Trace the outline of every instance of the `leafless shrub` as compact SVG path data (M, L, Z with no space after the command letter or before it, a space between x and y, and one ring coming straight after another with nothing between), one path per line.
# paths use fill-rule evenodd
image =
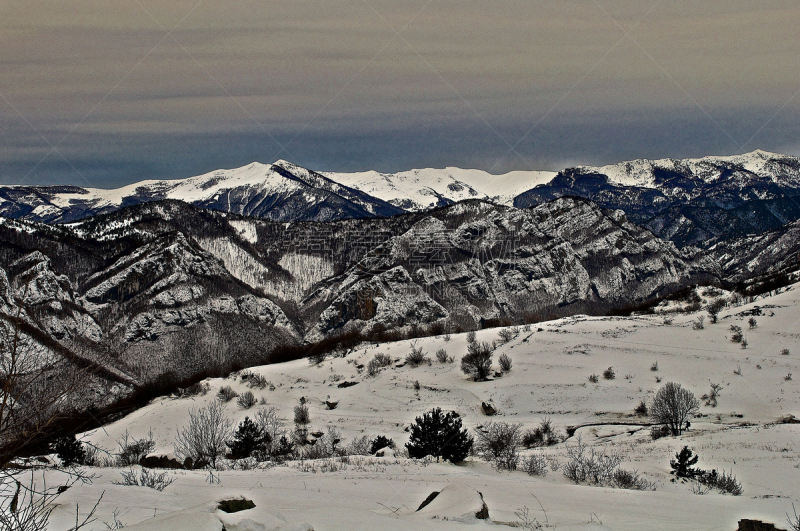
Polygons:
M257 404L257 400L254 395L251 391L247 391L237 398L237 403L240 407L244 409L248 409L252 407Z
M694 330L703 330L704 328L704 316L700 315L702 316L699 316L692 322L692 326Z
M718 323L718 316L721 310L725 308L728 302L723 298L718 298L713 301L709 304L707 308L709 315L710 320L712 324Z
M77 470L67 474L66 483L53 487L47 487L43 476L41 482L37 482L34 477L35 469L29 469L30 479L26 480L15 474L11 474L11 469L5 468L0 476L0 529L12 531L43 531L48 529L48 521L53 510L58 506L57 499L65 491L77 483L87 483L91 481L90 477ZM95 521L94 514L103 497L102 493L96 503L81 521L76 507L76 524L65 531L76 531L85 527Z
M795 508L794 504L792 504L794 517L793 517L786 513L788 523L790 527L790 531L800 531L800 515L799 517Z
M182 396L186 397L199 396L204 396L209 392L210 388L210 384L206 381L202 381L191 385L185 389Z
M519 527L531 531L544 531L544 525L539 522L536 518L530 516L530 509L526 506L521 507L523 508L517 509L514 513L518 520L518 521L508 525L512 527Z
M611 475L609 483L616 488L632 490L655 490L655 484L642 477L637 470L630 471L625 469L617 468Z
M599 381L599 377L598 375L593 373L593 374L589 376L589 381L592 383L598 383Z
M122 467L129 466L138 465L140 461L154 450L155 446L155 442L151 430L146 438L136 439L129 435L127 429L122 438L117 441L119 448L115 461L116 466Z
M792 374L790 371L784 378L785 381L791 381L792 379Z
M788 348L785 348L781 350L781 355L789 356L790 352Z
M498 470L516 470L519 460L519 448L521 444L521 424L510 424L502 422L490 422L475 431L476 435L474 446L475 451L487 461L491 461Z
M447 352L444 348L441 348L436 351L436 357L437 361L441 363L445 363L448 361L448 357Z
M715 470L711 471L704 471L698 478L699 482L711 488L716 488L721 494L731 494L735 496L740 496L743 492L743 487L736 479L732 472L728 473L724 471L720 474Z
M127 472L123 471L121 474L123 479L119 482L111 482L114 484L128 486L142 486L154 489L158 491L162 491L168 486L175 481L175 478L169 476L168 472L158 473L147 469L139 467L136 471L133 467Z
M510 371L512 367L512 359L506 354L504 353L499 356L498 361L502 370L506 372Z
M741 368L740 366L736 366L738 367L733 371L735 375L741 376L742 374Z
M311 420L310 413L306 404L300 404L294 407L294 423L298 426L304 427L310 424Z
M717 407L717 399L722 389L722 385L710 381L710 392L701 396L701 400L704 400L706 406Z
M553 428L550 418L543 418L538 426L525 432L522 436L521 444L527 448L546 446L551 446L559 443L563 440L563 436L559 434L557 430Z
M476 340L476 333L475 331L471 331L467 333L466 338L466 339L468 343L474 343Z
M608 367L604 372L603 370L603 375L604 379L608 380L612 380L616 378L616 373L613 367Z
M758 325L757 321L754 316L749 318L748 322L750 329L755 329Z
M604 485L611 484L613 474L617 469L622 461L622 457L617 453L608 453L604 450L598 452L593 446L587 453L587 446L579 439L576 445L567 446L568 460L562 467L562 471L565 476L576 483L588 483L594 485Z
M650 370L654 372L655 372L659 370L659 367L658 362L655 362L651 365Z
M548 465L547 459L540 453L533 453L523 458L521 467L527 474L531 475L544 477L547 473Z
M463 357L461 361L461 368L464 373L472 377L475 381L484 380L488 377L491 372L492 354L493 349L491 344L487 342L471 342L468 347L468 354Z
M225 405L218 401L213 401L208 407L189 411L189 422L187 426L178 430L174 447L176 455L181 459L192 458L193 466L197 467L197 463L204 463L216 468L218 459L225 454L226 442L230 437L232 428L232 421L225 416Z
M384 367L389 366L393 363L391 357L386 354L382 353L378 353L374 355L373 359L380 367Z
M324 351L315 350L306 355L310 365L318 365L325 361L327 355Z
M254 421L263 432L268 435L271 442L270 449L270 455L279 443L281 436L286 436L286 431L284 428L285 420L279 417L277 408L273 407L267 408L259 408L254 417Z
M265 389L269 383L264 376L256 373L252 373L247 380L248 387L258 389Z
M365 435L363 436L354 438L351 442L347 447L346 452L349 455L370 455L371 443L369 436Z
M421 347L417 347L416 344L412 344L411 348L411 352L406 356L406 361L410 366L415 367L427 362L426 354Z
M373 359L367 363L367 375L370 377L375 377L379 374L381 370L381 366Z
M746 350L749 344L746 338L741 341L741 348Z
M217 394L217 398L224 402L228 402L234 398L238 397L240 395L229 386L222 386L219 390Z
M516 335L512 329L508 328L502 328L498 333L501 343L507 343L514 339Z
M650 434L652 440L657 440L664 437L670 435L670 431L668 427L663 425L659 425L651 427Z

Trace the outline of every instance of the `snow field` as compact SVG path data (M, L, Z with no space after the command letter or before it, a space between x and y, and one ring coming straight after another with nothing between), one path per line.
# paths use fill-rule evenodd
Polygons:
M290 423L293 408L303 396L309 405L313 430L336 425L347 443L355 437L386 435L402 446L409 438L405 429L417 416L435 407L457 411L470 431L490 420L535 426L546 416L562 433L567 426L582 426L565 443L535 451L563 464L569 447L581 442L597 449L623 455L622 469L637 470L656 485L656 491L633 491L573 484L559 471L551 471L544 477L531 477L522 472L496 472L489 464L472 457L460 466L390 457L352 457L349 462L295 462L265 470L219 471L220 484L209 484L207 471L172 471L177 480L164 491L113 485L120 477L118 468L93 469L99 475L90 486L75 486L65 493L52 519L74 519L74 502L86 508L105 490L94 529L105 529L115 508L125 523L156 526L154 516L183 510L212 526L228 517L209 511L208 503L241 495L256 502L256 509L241 512L227 529L301 529L304 522L316 529L443 529L497 527L492 522L518 522L515 511L527 505L531 516L562 529L640 530L645 529L735 529L739 518L761 519L786 528L785 513L800 505L800 424L775 423L784 415L800 416L800 290L796 285L782 293L746 305L722 310L719 322L695 331L691 324L698 314L677 314L668 326L661 315L629 317L572 317L534 325L494 351L494 362L504 352L514 360L511 372L487 382L471 382L460 372L459 361L467 349L466 334L364 346L313 367L305 360L253 368L276 387L252 391ZM171 452L176 431L186 423L189 409L208 406L221 386L229 385L239 392L250 390L240 379L210 379L211 392L194 398L164 397L86 437L93 443L113 451L124 432L141 438L152 428L159 452ZM700 398L714 382L722 385L717 407L702 405L688 433L652 441L647 427L602 424L608 422L640 423L648 420L634 415L633 408L668 381L677 382ZM710 492L703 496L692 494L691 484L671 481L669 461L684 444L700 455L699 467L732 472L744 487L744 495L737 497ZM466 522L447 519L444 508L418 514L414 511L430 493L451 484L483 493L491 520ZM398 361L373 378L360 368L380 352ZM427 352L432 364L399 367L413 343ZM731 325L742 326L749 343L747 350L729 340ZM226 412L236 423L256 411L240 409L233 400ZM477 331L478 341L498 340L498 328ZM480 412L481 401L493 403L499 413L490 419ZM456 363L437 363L434 352L444 347ZM747 311L761 306L756 328L749 329ZM173 522L174 528L199 530L205 527ZM601 373L612 366L617 376L609 381ZM335 410L325 407L325 399L340 401ZM246 527L246 517L266 527ZM359 383L346 389L337 386L344 381ZM601 376L595 385L587 379L593 373Z

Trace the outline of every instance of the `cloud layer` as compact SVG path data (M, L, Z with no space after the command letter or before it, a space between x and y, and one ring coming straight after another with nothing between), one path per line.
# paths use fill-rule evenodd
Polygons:
M603 0L470 0L254 1L218 2L134 0L71 3L35 0L0 4L0 178L5 183L68 183L111 187L139 179L181 177L218 168L283 158L324 170L376 169L394 171L413 167L455 165L501 172L511 169L552 169L568 163L607 163L629 158L737 153L757 148L791 152L799 147L800 67L797 1L728 0L724 2Z

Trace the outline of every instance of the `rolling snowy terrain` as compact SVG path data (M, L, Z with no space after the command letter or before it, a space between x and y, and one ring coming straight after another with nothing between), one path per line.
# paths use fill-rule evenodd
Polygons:
M456 411L472 433L490 420L535 427L546 416L562 434L570 427L570 437L556 445L522 452L544 455L552 465L545 476L530 476L522 471L497 471L477 456L460 465L386 455L299 461L257 470L220 470L210 484L208 471L168 471L174 482L163 491L115 484L127 468L92 468L93 484L69 488L52 517L56 527L74 519L74 503L86 509L105 491L93 529L104 529L116 519L131 529L176 530L261 529L493 529L506 525L521 527L518 511L527 506L529 518L556 529L606 530L682 530L735 529L739 519L758 519L786 528L786 514L800 504L800 468L799 423L786 423L800 414L800 387L791 376L800 374L798 325L800 286L794 285L780 293L723 309L718 322L698 331L693 325L700 314L666 313L635 317L570 317L518 329L515 337L495 350L494 359L505 353L514 361L511 370L482 383L469 380L459 369L458 359L466 352L466 334L357 347L314 366L303 360L252 369L273 385L254 393L287 420L302 397L310 409L312 431L335 427L342 433L342 446L361 436L387 435L401 447L409 438L405 430L415 418L433 407ZM176 431L187 423L189 411L209 405L223 385L242 393L251 389L236 374L227 379L208 379L209 393L191 398L166 395L122 419L84 435L85 440L111 451L126 433L139 438L152 431L157 453L172 453ZM715 408L704 401L688 433L652 440L646 418L634 414L634 407L669 381L679 382L699 397L715 383L721 387ZM598 452L620 453L623 468L638 471L655 489L630 490L573 483L562 474L569 449L580 443ZM699 496L696 483L672 477L668 461L686 444L700 456L698 467L730 471L743 486L742 496L723 495L712 489ZM218 501L237 497L255 501L256 508L229 515L215 509ZM379 352L395 361L372 378L362 367ZM415 368L403 362L413 345L422 348L433 361ZM237 423L255 412L229 402L225 413ZM746 329L747 349L729 339L732 324ZM591 383L587 377L604 371L613 366L617 377ZM432 354L443 347L457 362L439 364ZM477 341L499 340L497 328L477 332ZM418 506L435 490L443 497L417 513ZM479 491L488 509L488 519L476 519L474 511L480 508ZM493 405L498 412L491 419L482 412L482 401ZM705 300L725 293L699 289L698 295ZM339 402L334 410L325 402ZM344 389L338 383L355 382Z

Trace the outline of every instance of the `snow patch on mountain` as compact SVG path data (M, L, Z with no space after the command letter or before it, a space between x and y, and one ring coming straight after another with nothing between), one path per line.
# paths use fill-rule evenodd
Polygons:
M511 205L515 196L539 184L549 182L557 173L546 171L515 171L500 175L494 175L481 170L448 167L444 169L425 168L393 173L381 173L373 171L351 173L323 172L330 179L359 190L409 211L417 211L430 209L467 199L483 199L506 205Z

